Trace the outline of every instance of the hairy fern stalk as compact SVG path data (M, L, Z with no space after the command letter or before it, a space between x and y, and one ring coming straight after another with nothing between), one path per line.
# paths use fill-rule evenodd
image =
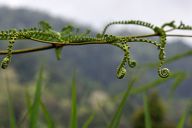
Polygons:
M97 34L96 36L91 36L89 29L85 33L80 33L78 27L77 29L70 25L66 26L59 32L54 31L50 25L45 21L40 21L38 27L23 29L15 30L17 29L12 29L5 31L0 31L0 40L8 40L9 44L7 50L3 51L0 51L0 55L6 55L1 62L1 68L6 69L10 62L13 54L17 54L31 52L48 49L55 48L56 55L57 59L61 59L61 55L62 47L68 45L78 45L99 44L107 44L115 46L119 48L124 52L124 56L117 70L117 78L121 79L125 76L126 72L126 67L127 65L133 69L136 65L136 61L130 57L130 46L127 44L130 42L142 42L151 44L157 47L157 50L159 50L159 59L158 72L159 76L163 78L167 78L170 74L169 68L163 68L164 63L166 58L166 54L165 50L167 41L166 38L169 35L165 33L178 29L181 30L192 30L192 26L186 25L182 22L177 26L174 21L170 22L164 24L160 27L147 22L136 20L131 20L127 21L115 21L110 23L106 25L102 32ZM106 34L108 28L111 26L117 24L121 24L130 25L128 24L143 26L152 30L153 30L154 34L139 36L118 36L114 35ZM50 44L47 46L33 48L13 50L14 42L17 40L31 40L43 43ZM153 36L159 36L159 40L152 40L147 38ZM171 29L165 30L168 26ZM169 36L174 36L173 34Z

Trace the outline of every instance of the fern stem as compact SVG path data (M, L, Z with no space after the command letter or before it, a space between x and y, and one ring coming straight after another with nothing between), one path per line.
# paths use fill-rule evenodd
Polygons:
M12 54L20 54L34 52L46 50L51 49L58 47L66 46L81 45L97 44L109 44L108 42L104 41L93 41L89 42L78 42L66 44L58 43L56 42L48 43L52 45L38 47L34 48L30 48L15 50L12 51ZM158 34L148 34L148 35L132 36L126 36L129 37L142 38L147 37L151 37L158 36ZM167 34L167 37L192 37L192 35L188 35L174 34ZM0 55L6 55L8 53L7 50L2 50L4 51L0 51ZM118 38L124 37L122 36L118 36ZM114 43L118 43L120 42L116 42ZM113 43L115 42L110 42Z

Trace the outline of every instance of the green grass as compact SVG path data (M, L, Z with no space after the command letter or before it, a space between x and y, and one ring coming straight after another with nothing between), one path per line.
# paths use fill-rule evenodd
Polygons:
M9 90L9 85L7 86L8 98L8 108L9 112L10 124L10 128L16 128L17 125L16 124L15 114L14 111L13 102L10 91Z
M89 126L93 120L95 116L96 113L92 113L94 114L91 114L87 120L85 122L82 128L89 128Z
M120 120L122 116L123 109L130 94L130 92L134 83L136 79L133 79L128 86L128 87L125 93L124 94L122 99L115 113L114 114L114 115L111 121L108 126L108 128L118 128L120 123Z
M187 112L185 111L182 115L178 123L177 128L184 128L185 121L187 116Z
M173 79L173 82L171 86L171 94L173 94L173 93L182 81L186 78L186 74L182 72L178 72L178 73L171 74L169 77L164 79L165 78L159 78L155 80L153 80L153 81L146 84L141 85L138 87L134 87L131 91L131 95L140 94L156 87L161 85L162 84L163 84L169 80Z
M71 107L72 105L71 109L71 113L70 124L70 128L77 128L77 97L76 99L77 94L76 90L76 86L75 73L72 80L72 96Z
M144 108L145 122L145 128L152 128L151 120L150 115L148 101L147 96L144 92L143 98L144 104Z
M32 102L29 94L27 90L26 93L26 104L28 109L27 113L23 119L21 123L25 121L23 121L24 120L28 119L29 126L27 127L32 128L39 128L39 115L40 111L42 112L45 119L46 124L46 128L57 128L55 123L45 104L43 102L41 98L42 96L42 91L43 73L43 69L41 69L39 73L38 78L36 83L36 87L34 97ZM119 105L113 115L106 128L119 128L124 107L125 107L128 97L131 95L145 92L150 89L159 85L172 78L176 80L175 81L172 86L173 90L174 90L178 87L178 83L180 84L179 80L184 79L184 77L182 73L171 74L170 78L166 79L159 79L155 80L152 82L139 87L133 87L133 86L137 79L132 79L134 80L130 81L126 90L123 94L122 98ZM77 94L76 81L75 74L74 74L72 79L71 90L71 110L69 128L78 128L78 117ZM8 102L9 110L10 124L10 128L21 128L22 125L18 125L15 118L14 109L11 96L8 87ZM148 104L148 99L145 93L143 96L144 107L145 123L145 128L152 128L152 123L150 117L150 112ZM89 128L91 124L94 120L94 118L96 114L94 111L87 119L82 126L82 128ZM184 128L184 124L186 119L187 113L188 112L184 112L178 123L177 128Z
M6 73L5 82L6 80L6 86L7 92L8 96L7 94L8 98L8 104L9 118L10 118L9 122L10 128L16 128L17 126L15 116L14 108L13 101L10 91L9 86L10 86L9 83L8 77Z
M29 128L37 128L38 117L40 105L41 105L41 92L42 88L43 74L43 68L41 68L39 74L38 79L36 84L36 88L34 100L30 111L29 118Z
M42 100L40 106L41 104L41 108L47 123L47 128L55 128L55 124L53 119L47 109L44 103L43 104Z

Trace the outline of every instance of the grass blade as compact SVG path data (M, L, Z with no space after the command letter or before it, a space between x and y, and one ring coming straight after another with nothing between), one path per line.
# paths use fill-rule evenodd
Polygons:
M189 50L182 53L178 54L176 54L176 55L171 57L167 59L165 63L167 63L165 64L171 63L180 59L183 59L184 58L192 55L192 50Z
M95 113L91 114L90 116L86 121L83 126L83 128L88 128L88 127L91 123L93 120L95 116Z
M26 110L23 116L22 116L18 123L18 128L20 128L25 121L26 121L28 116L31 112L32 107L31 106L32 103L30 95L27 88L26 90L25 88L25 100L27 108L27 112Z
M187 112L185 111L182 115L180 119L176 128L184 128L185 120L187 116Z
M29 93L28 89L25 89L25 100L28 112L30 109L32 104L31 97Z
M144 108L145 122L145 128L152 128L150 114L149 109L148 102L146 94L144 94L143 98L144 104Z
M192 50L187 50L189 51L186 51L182 53L180 53L168 58L165 62L165 64L169 64L184 58L192 55ZM151 64L147 64L152 68L155 68L158 64L159 63L155 63Z
M16 128L16 121L15 116L13 103L12 98L10 94L9 88L7 85L8 99L8 106L9 114L10 124L10 128Z
M9 80L7 75L7 73L5 77L6 83L7 92L8 96L8 108L9 112L10 124L10 128L16 128L16 122L14 110L13 101L11 95L11 93L9 87Z
M35 95L32 107L30 112L29 121L29 128L37 128L38 115L39 111L40 104L41 100L41 94L42 86L43 74L43 70L41 67L38 78L36 85L36 88Z
M76 93L77 93L76 90L76 83L75 76L74 74L72 81L72 102L71 107L72 105L71 111L70 126L70 128L77 128L77 106Z
M171 79L176 79L176 78L181 76L183 73L181 72L172 74L167 78L159 78L149 83L142 85L138 87L134 87L131 91L131 95L136 94L143 93L141 92L146 92L148 90L156 87L159 86L159 85L164 83Z
M171 86L171 88L169 92L169 97L172 97L173 95L176 90L187 77L188 76L184 73L180 73L180 75L178 75L175 79L175 80Z
M120 123L121 116L123 111L123 109L126 103L126 101L130 93L132 87L136 79L133 79L128 86L128 87L125 93L124 94L124 95L120 103L120 104L117 109L116 112L115 112L113 117L109 125L108 124L108 128L118 128Z
M55 126L54 122L47 109L44 103L41 101L41 108L44 114L45 118L47 122L47 128L54 128Z

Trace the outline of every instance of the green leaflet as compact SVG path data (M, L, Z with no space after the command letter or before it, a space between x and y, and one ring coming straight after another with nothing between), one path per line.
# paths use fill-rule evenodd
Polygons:
M176 28L176 27L175 23L174 25L175 21L173 21L163 24L161 28L163 29L164 28L167 26L168 26L174 29Z
M44 21L40 21L39 24L39 28L43 30L44 31L48 31L52 30L52 28L49 24L48 22Z
M62 51L63 47L59 47L55 48L55 53L57 60L60 60L62 56Z
M95 38L91 37L90 37L89 33L90 35L91 30L87 29L84 33L80 33L80 32L79 28L75 28L71 25L66 25L68 26L63 27L60 33L62 38L65 40L67 40L69 42L83 42L95 40Z
M74 28L72 25L68 25L64 27L63 27L61 31L62 36L71 35L72 35Z

